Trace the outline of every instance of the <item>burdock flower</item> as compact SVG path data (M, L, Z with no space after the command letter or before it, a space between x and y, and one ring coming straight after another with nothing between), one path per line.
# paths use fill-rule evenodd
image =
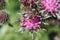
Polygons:
M36 31L36 30L40 29L40 23L41 25L40 17L37 15L33 16L32 13L30 17L32 18L27 17L31 14L28 15L24 14L23 17L22 22L22 26L23 30L28 30L32 32L32 31ZM19 31L22 31L20 27Z
M27 29L31 31L32 30L36 30L40 28L39 24L40 26L40 18L36 16L35 17L28 19L24 17L23 19L23 23L22 21L24 29Z
M50 12L58 12L59 10L58 9L59 5L57 1L58 0L41 0L41 3L42 5L45 9L45 11Z
M0 11L0 23L4 23L8 22L9 17L8 14L7 14L4 12Z

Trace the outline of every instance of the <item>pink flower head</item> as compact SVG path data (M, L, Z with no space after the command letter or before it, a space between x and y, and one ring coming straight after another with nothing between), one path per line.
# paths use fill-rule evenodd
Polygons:
M40 23L40 18L36 16L33 18L28 19L24 17L23 19L23 23L22 21L24 29L33 30L39 29L40 28L39 23L40 25L39 21Z
M8 14L7 14L4 12L0 12L0 23L6 23L7 22L9 18Z
M45 11L50 12L57 12L58 11L59 3L58 5L57 0L41 0L41 3L45 9Z

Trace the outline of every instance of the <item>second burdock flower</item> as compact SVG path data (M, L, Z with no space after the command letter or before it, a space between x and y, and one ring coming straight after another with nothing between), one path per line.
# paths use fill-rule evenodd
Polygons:
M0 23L7 23L9 18L9 15L6 13L2 11L0 11Z
M50 12L58 12L59 10L58 11L59 5L57 1L58 0L41 0L42 7L43 5L45 9L45 11Z

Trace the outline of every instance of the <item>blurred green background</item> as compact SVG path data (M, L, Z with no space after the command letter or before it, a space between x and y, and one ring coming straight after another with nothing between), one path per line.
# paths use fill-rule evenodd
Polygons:
M54 26L44 26L47 27L48 31L44 31L44 30L37 31L37 35L36 33L33 33L34 36L33 36L34 39L33 39L32 38L32 36L29 31L24 31L23 33L19 32L18 31L20 27L21 27L19 22L16 21L22 18L22 12L24 12L20 10L20 6L21 4L19 0L5 0L6 4L5 9L2 9L10 15L10 19L9 22L14 26L12 27L11 27L7 24L3 24L3 25L0 29L0 40L45 40L50 40L48 38L48 34L53 31L55 31L59 33L60 36L60 29L57 24L57 27L56 25ZM37 39L35 39L36 38L37 36ZM52 28L51 29L51 27L52 27Z

